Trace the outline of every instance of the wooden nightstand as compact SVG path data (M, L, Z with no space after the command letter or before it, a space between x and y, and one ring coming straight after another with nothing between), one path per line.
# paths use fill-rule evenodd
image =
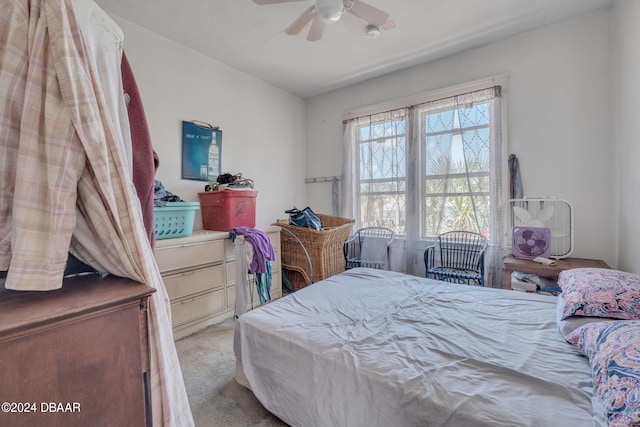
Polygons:
M503 258L504 266L504 289L511 289L511 273L515 271L524 273L535 274L544 277L557 278L562 271L575 268L610 268L604 261L600 260L577 258L568 258L557 260L557 264L552 266L537 263L532 261L520 259L510 256Z

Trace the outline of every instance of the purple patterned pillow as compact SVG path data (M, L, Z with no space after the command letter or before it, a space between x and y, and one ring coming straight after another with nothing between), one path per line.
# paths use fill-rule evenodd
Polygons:
M596 268L581 268L577 269L566 270L560 273L558 284L562 291L563 300L565 304L562 311L562 319L566 319L571 316L605 317L628 320L640 319L640 275L615 270Z
M568 341L579 348L588 357L591 366L595 391L603 402L605 414L609 427L640 425L640 321L620 321L591 323L578 328L567 336Z

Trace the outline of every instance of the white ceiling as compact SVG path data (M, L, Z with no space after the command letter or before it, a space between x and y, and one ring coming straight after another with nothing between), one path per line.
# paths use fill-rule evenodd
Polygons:
M311 42L306 40L309 24L296 36L285 35L284 31L304 10L313 4L313 0L303 0L271 5L257 5L251 0L95 0L103 9L293 94L305 98L417 64L428 62L465 50L481 46L501 38L566 19L576 15L608 6L613 0L363 0L369 4L387 12L395 28L384 31L378 39L368 39L365 34L366 23L350 14L344 14L340 21L326 26L321 41Z

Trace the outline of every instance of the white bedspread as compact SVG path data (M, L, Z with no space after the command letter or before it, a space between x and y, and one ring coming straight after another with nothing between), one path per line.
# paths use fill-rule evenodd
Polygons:
M292 426L455 426L561 426L593 426L591 371L587 359L560 337L555 322L555 297L445 283L401 274L369 269L355 269L330 278L240 316L236 326L235 350L239 368L237 379L251 389L266 408Z

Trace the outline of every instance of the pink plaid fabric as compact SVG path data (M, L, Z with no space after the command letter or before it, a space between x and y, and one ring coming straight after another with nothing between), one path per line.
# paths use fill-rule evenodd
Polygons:
M154 425L189 426L193 423L172 336L169 300L144 228L140 206L129 173L124 151L106 107L96 70L92 69L73 11L73 0L0 0L0 55L2 62L0 73L0 180L0 269L8 271L5 287L18 290L51 290L61 287L64 268L70 246L97 260L103 260L110 273L130 278L155 288L149 311L149 327L151 355L152 405ZM76 214L82 215L87 233L100 243L99 250L85 248L73 235L76 231Z

